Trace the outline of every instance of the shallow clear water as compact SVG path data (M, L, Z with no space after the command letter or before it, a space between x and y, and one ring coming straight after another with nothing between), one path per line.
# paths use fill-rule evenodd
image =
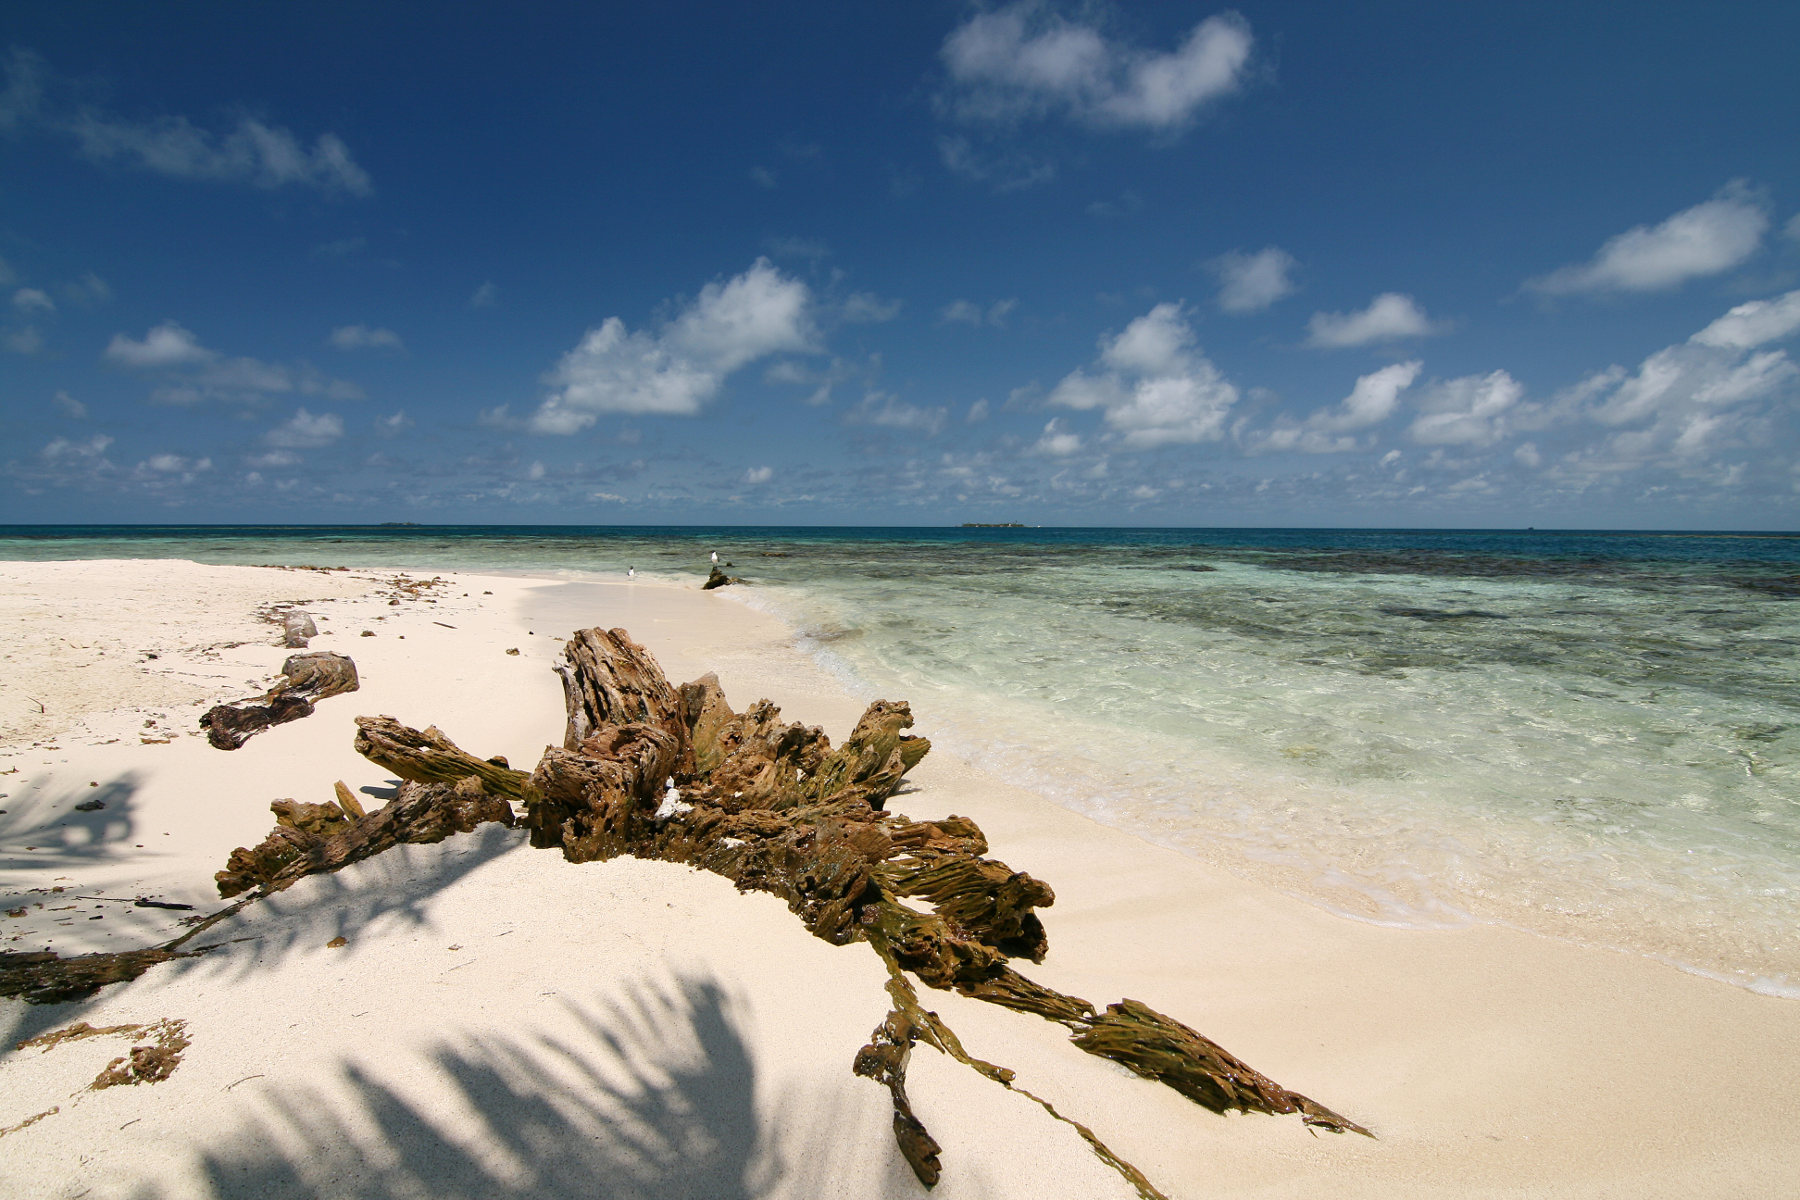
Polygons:
M176 555L210 561L604 572L695 580L714 547L756 585L731 594L788 618L811 649L859 692L910 699L933 739L1068 806L1366 919L1427 926L1496 920L1665 958L1765 990L1800 995L1800 603L1800 538L1777 536L1299 531L345 529L341 530L97 530L39 538L0 528L0 558Z

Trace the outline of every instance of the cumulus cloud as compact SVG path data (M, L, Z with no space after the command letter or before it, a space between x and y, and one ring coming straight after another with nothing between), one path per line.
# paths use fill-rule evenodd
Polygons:
M58 437L48 443L40 453L42 458L51 462L63 462L71 460L97 461L103 458L105 452L115 439L107 435L97 434L80 442Z
M759 258L747 271L726 281L708 283L697 298L657 332L631 331L615 316L589 332L544 378L555 389L542 403L529 424L534 433L571 434L592 425L600 414L616 413L694 416L718 391L727 376L752 361L780 352L813 352L815 339L811 293L803 281L784 275L765 258Z
M375 328L363 325L351 325L335 328L328 337L328 344L340 350L369 349L386 349L398 351L404 349L401 339L394 331L384 328Z
M1732 349L1750 349L1768 342L1783 340L1800 331L1800 289L1773 299L1753 301L1737 306L1696 334L1691 340L1701 345Z
M328 445L342 436L344 431L342 419L333 413L312 414L302 406L288 421L266 433L263 439L268 446L284 449L311 449Z
M122 334L114 335L104 353L105 360L115 365L160 376L164 382L150 394L155 403L187 407L211 401L255 405L265 402L271 395L297 393L337 401L359 400L364 394L355 384L325 376L305 364L291 366L264 362L250 357L225 357L200 343L196 336L174 321L167 321L149 330L141 340Z
M90 306L108 302L112 297L112 289L105 281L91 271L84 273L75 280L65 282L59 285L58 291L66 301L83 306Z
M1218 440L1221 436L1226 415L1239 398L1239 392L1194 345L1194 336L1181 304L1163 303L1132 322L1114 338L1101 340L1096 369L1071 372L1047 397L1050 404L1082 410L1102 409L1105 422L1129 448L1146 449L1164 445Z
M0 128L37 131L73 140L80 154L97 163L117 162L171 177L247 184L269 190L295 184L331 193L370 194L372 181L341 139L331 132L319 134L310 145L287 129L245 113L223 132L205 129L184 116L168 115L141 120L122 117L93 106L60 103L56 98L58 79L41 57L27 51L14 51L8 63L8 87L0 97Z
M19 288L12 297L13 307L19 311L26 314L55 312L55 302L42 290L34 288Z
M0 332L0 346L9 352L27 356L37 354L43 348L43 339L41 334L33 325L15 329L11 329Z
M1008 318L1017 306L1017 298L1004 298L985 307L967 299L957 299L948 304L938 313L938 324L966 324L972 327L1004 327Z
M209 361L217 358L216 352L203 347L192 333L173 321L167 321L148 331L142 340L134 340L124 334L115 334L103 354L106 360L120 366L138 369L153 369Z
M1346 348L1442 333L1444 326L1431 320L1411 295L1397 293L1384 293L1375 297L1367 308L1349 313L1316 312L1309 322L1308 345L1319 348Z
M191 480L196 474L210 470L213 464L209 457L193 459L170 453L164 453L151 456L139 464L138 469L139 473L154 473L166 475L182 475Z
M1291 277L1298 264L1290 254L1276 246L1269 246L1252 254L1233 250L1212 261L1209 266L1220 282L1218 304L1223 311L1234 314L1245 314L1265 310L1297 289Z
M934 436L944 429L948 414L945 407L922 407L906 403L890 393L875 391L867 394L859 404L845 413L844 421L854 424L865 424Z
M88 415L88 410L85 404L71 395L65 390L59 390L54 394L53 401L56 408L64 415L75 420L84 420Z
M895 319L901 310L903 304L899 299L885 300L873 293L865 292L856 292L847 297L838 309L842 320L851 323L881 323Z
M940 52L950 83L939 104L945 113L964 122L1008 124L1057 114L1089 127L1176 130L1189 124L1204 106L1240 89L1253 44L1250 28L1242 18L1229 12L1202 20L1173 51L1149 50L1106 37L1097 27L1064 17L1039 0L1024 0L1001 9L978 14L950 33Z
M751 485L758 485L768 483L773 477L773 469L766 465L748 469L744 477L744 482Z
M1081 437L1068 429L1060 417L1048 421L1038 440L1032 448L1035 453L1055 457L1064 457L1076 453L1082 448L1083 442Z
M1414 383L1422 369L1422 362L1414 360L1387 366L1358 378L1350 394L1334 406L1317 410L1303 421L1279 420L1267 433L1249 439L1251 449L1279 451L1296 450L1308 453L1338 453L1356 449L1359 443L1355 433L1386 421L1398 410L1401 394Z
M1490 446L1509 433L1508 419L1525 395L1523 386L1505 370L1496 370L1485 375L1465 376L1435 383L1420 397L1420 412L1407 431L1413 441L1425 445Z
M1720 273L1742 264L1755 253L1770 225L1770 216L1762 199L1741 182L1730 184L1712 199L1682 211L1653 226L1639 225L1606 241L1588 263L1567 266L1527 282L1529 288L1547 294L1646 292L1672 289L1691 280Z

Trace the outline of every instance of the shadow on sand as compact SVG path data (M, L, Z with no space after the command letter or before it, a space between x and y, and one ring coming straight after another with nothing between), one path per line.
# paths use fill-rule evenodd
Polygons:
M566 1004L549 1029L522 1035L499 1034L431 1048L417 1069L406 1071L404 1090L350 1061L340 1065L333 1087L263 1091L259 1116L228 1145L203 1152L197 1170L220 1200L285 1200L289 1198L483 1200L496 1197L648 1199L682 1197L748 1200L779 1167L759 1134L751 1057L721 991L711 980L626 985L614 997L588 1004ZM142 1191L137 1200L168 1200L187 1191Z

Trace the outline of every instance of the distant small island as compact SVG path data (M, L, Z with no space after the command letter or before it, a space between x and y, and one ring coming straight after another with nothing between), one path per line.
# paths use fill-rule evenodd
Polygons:
M996 523L979 523L969 522L961 524L960 528L1026 528L1025 524L1016 522Z

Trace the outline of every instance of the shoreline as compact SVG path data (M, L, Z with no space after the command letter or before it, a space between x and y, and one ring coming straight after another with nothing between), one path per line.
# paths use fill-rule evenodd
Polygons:
M1365 925L1056 806L934 750L891 806L918 819L961 813L983 826L996 857L1051 884L1050 957L1029 976L1099 1003L1131 995L1191 1025L1266 1073L1373 1128L1381 1140L1305 1137L1297 1120L1215 1115L1099 1061L1072 1060L1055 1027L941 992L922 993L978 1055L1019 1070L1021 1082L1094 1130L1170 1195L1341 1195L1770 1194L1800 1169L1787 1127L1800 1112L1800 1006L1646 960L1489 925L1434 932ZM635 859L573 866L485 830L433 846L405 848L297 887L237 919L257 941L104 990L91 1003L33 1010L0 1001L10 1028L0 1065L1 1129L62 1100L66 1082L120 1047L13 1052L12 1042L72 1020L187 1018L195 1040L181 1068L162 1084L98 1093L0 1141L17 1194L123 1194L200 1182L225 1196L239 1176L306 1181L304 1121L281 1106L277 1085L376 1113L365 1077L406 1098L414 1134L435 1130L503 1194L533 1169L504 1135L469 1124L476 1092L420 1065L452 1061L503 1091L520 1082L500 1060L468 1063L469 1046L503 1041L521 1064L561 1038L630 1112L614 1120L565 1089L554 1103L569 1131L645 1118L626 1101L693 1070L741 1103L707 1124L724 1195L921 1195L893 1148L883 1090L849 1074L849 1060L885 1007L870 955L812 940L771 896L739 896L718 879ZM229 848L261 839L272 797L324 800L335 778L370 787L381 773L349 750L350 716L384 711L526 768L563 727L553 638L592 623L628 629L678 682L715 670L735 707L764 696L840 740L862 708L768 612L668 585L445 572L454 587L436 605L336 598L319 607L337 632L312 647L351 654L365 687L225 754L193 735L160 744L126 743L121 713L87 745L64 738L0 784L11 823L26 779L58 804L137 772L127 805L153 862L116 837L117 858L69 854L55 874L4 847L0 881L90 871L81 883L166 887L172 899L200 901ZM945 1148L941 1195L1114 1195L1119 1184L1070 1133L924 1048L914 1055L913 1104ZM84 563L119 596L171 604L120 559ZM436 1010L386 1013L376 1040L345 1027L385 988ZM266 643L218 649L208 668L271 671L288 651ZM612 983L537 1021L534 990L580 991L613 962ZM589 1045L614 1017L641 1034L623 1055ZM635 1185L645 1195L668 1194L682 1175L674 1157ZM829 1141L841 1192L802 1168ZM467 945L486 965L446 976L438 964ZM392 1128L371 1143L367 1121L345 1124L343 1136L398 1152ZM298 1040L268 1028L304 994ZM1711 1109L1694 1112L1694 1078L1722 1079ZM135 1119L160 1131L154 1143L133 1143L115 1128ZM235 1130L261 1157L234 1157L214 1128ZM2 563L0 592L18 576L63 564ZM115 1160L126 1143L146 1161L87 1170L79 1159ZM272 1085L258 1038L284 1047ZM31 749L7 739L0 770L23 763ZM683 1045L661 1043L651 1030L671 1024L692 1034ZM334 919L354 936L343 951L324 948ZM173 560L149 560L140 574L183 575ZM327 574L371 580L398 574L385 567ZM929 707L912 696L913 704L919 732L931 735ZM84 600L70 594L57 616L66 629ZM738 1063L730 1081L700 1068Z

